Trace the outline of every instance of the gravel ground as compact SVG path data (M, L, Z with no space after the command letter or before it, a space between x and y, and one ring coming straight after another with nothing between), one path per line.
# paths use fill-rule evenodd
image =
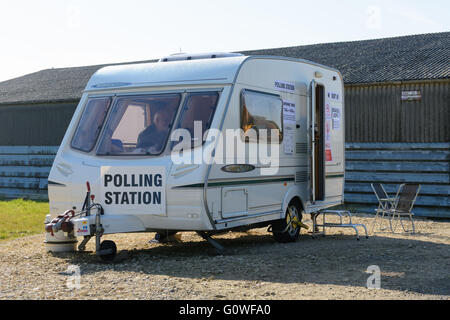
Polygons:
M225 233L214 237L229 250L226 255L214 255L214 251L209 244L195 233L191 232L182 233L182 242L165 244L149 243L155 234L130 234L108 235L103 238L114 240L118 248L118 255L113 263L100 262L93 252L96 241L89 242L85 253L46 254L42 234L0 243L0 299L222 299L250 300L257 299L303 300L308 299L450 299L450 222L423 220L416 220L417 233L413 235L385 233L377 233L357 241L351 229L328 229L326 237L313 238L305 231L297 243L277 244L265 228L241 232ZM381 289L367 289L366 284L370 274L366 272L370 265L377 265L381 272ZM373 218L359 213L353 221L370 226ZM72 270L67 268L72 265L78 266L81 274L78 288ZM306 218L305 223L311 226L311 221Z

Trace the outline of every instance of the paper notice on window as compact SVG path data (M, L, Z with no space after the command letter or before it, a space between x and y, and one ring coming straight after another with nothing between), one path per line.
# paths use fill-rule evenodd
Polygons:
M285 154L293 154L294 152L295 139L296 117L296 108L295 103L287 101L283 101L283 128L284 126L283 136L284 150Z
M331 108L329 104L326 104L325 109L326 120L331 120Z
M340 127L341 113L339 108L335 108L333 107L331 111L332 121L332 128L333 130L337 130L341 128Z
M328 104L326 106L326 112L325 131L325 149L326 161L331 163L332 159L331 140L331 129L332 125L331 110Z

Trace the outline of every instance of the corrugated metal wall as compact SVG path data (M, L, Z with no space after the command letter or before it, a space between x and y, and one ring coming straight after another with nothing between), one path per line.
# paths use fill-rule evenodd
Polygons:
M440 80L427 82L360 85L346 85L345 90L346 114L346 142L406 142L410 143L443 142L450 142L450 80ZM4 146L59 145L79 101L71 102L30 104L0 105L0 145ZM422 97L420 101L401 101L402 90L421 90Z
M29 146L58 145L60 144L77 105L79 101L72 101L74 102L54 103L26 104L8 105L0 105L0 146Z
M434 81L432 82L373 85L346 86L345 91L346 113L346 142L407 142L411 143L436 142L450 142L450 81ZM420 101L401 101L402 91L417 91L421 92L422 97Z

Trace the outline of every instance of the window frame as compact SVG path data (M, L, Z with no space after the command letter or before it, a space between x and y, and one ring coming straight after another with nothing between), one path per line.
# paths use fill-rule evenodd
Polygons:
M88 96L84 104L81 114L71 138L70 143L70 148L81 152L89 154L95 149L99 139L104 129L105 122L109 116L110 110L112 106L115 102L115 97L111 95L103 95L101 96ZM96 99L109 99L109 104L106 110L105 116L101 124L101 128L98 133L92 146L88 151L77 148L73 144L75 138L80 129L80 125L83 117L86 111L86 109L90 101L94 100Z
M162 155L166 151L169 138L174 128L174 124L176 123L179 116L180 110L180 106L184 104L185 98L185 92L181 91L174 92L167 92L137 93L125 94L116 96L105 119L101 132L97 139L95 151L95 156L106 157L131 157L154 157ZM172 118L173 119L172 126L168 129L168 134L163 145L164 146L159 153L151 154L147 153L137 154L100 154L99 150L106 128L106 122L109 121L110 115L113 109L117 104L120 99L127 98L131 98L153 96L163 96L171 95L178 96L180 100Z
M283 100L279 94L277 94L256 90L243 88L241 91L240 96L239 120L239 128L243 131L242 123L243 119L243 110L245 102L245 93L248 92L254 93L266 96L271 96L275 97L279 99L281 103L280 122L280 134L281 138L278 143L281 145L284 139L283 106ZM259 144L260 140L259 133L257 137L257 141L251 141L245 138L245 132L241 137L241 141L248 143L255 143ZM272 144L272 140L268 140L267 143Z
M81 115L75 127L75 131L72 135L71 140L72 141L79 127L81 119L88 103L92 99L103 98L107 98L111 99L106 115L102 123L102 127L93 146L89 151L85 151L72 147L72 143L70 143L70 148L74 151L101 157L123 157L121 156L141 158L159 156L173 148L168 142L175 127L175 124L171 127L164 147L159 154L119 154L113 154L105 155L96 153L100 145L100 139L103 135L105 130L105 122L109 119L112 108L116 103L117 99L127 97L153 95L163 95L178 94L181 98L174 116L174 124L178 123L180 119L180 116L188 96L192 94L199 94L216 93L218 96L214 111L211 116L211 121L209 129L211 128L213 121L215 115L221 99L224 87L218 87L210 88L206 87L204 88L188 88L169 90L146 91L128 92L124 92L118 93L114 92L108 93L93 93L88 95L81 111ZM202 145L206 142L202 141Z
M185 111L186 106L192 96L198 95L215 94L217 97L216 103L215 103L213 112L211 114L209 120L209 126L203 133L207 132L211 127L221 96L221 90L209 89L204 90L186 91L179 113L177 117L177 125L173 126L172 130L177 129L184 129L180 127ZM202 136L202 143L198 145L192 145L191 150L195 149L195 148L203 146L205 142ZM170 148L172 150L177 143L176 141L172 141Z

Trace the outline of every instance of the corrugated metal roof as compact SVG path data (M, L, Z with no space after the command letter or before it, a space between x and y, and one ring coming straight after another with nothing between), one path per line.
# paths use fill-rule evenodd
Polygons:
M321 44L280 48L256 50L241 52L246 55L268 55L283 56L306 59L341 70L345 84L386 82L397 81L442 79L450 79L450 31L442 33L426 34L382 39ZM0 104L69 100L79 99L91 76L99 69L107 65L101 65L81 67L52 69L44 70L0 83ZM135 62L140 63L157 62L155 60Z
M443 33L427 34L372 40L322 44L282 48L247 51L243 53L248 55L257 54L279 55L306 59L341 70L345 84L353 84L401 81L443 79L450 78L450 32Z
M109 65L95 65L93 66L48 69L37 72L2 82L0 82L0 104L11 104L27 102L28 103L54 101L63 101L76 100L80 99L82 93L92 75L98 70ZM156 62L154 60L149 62Z

